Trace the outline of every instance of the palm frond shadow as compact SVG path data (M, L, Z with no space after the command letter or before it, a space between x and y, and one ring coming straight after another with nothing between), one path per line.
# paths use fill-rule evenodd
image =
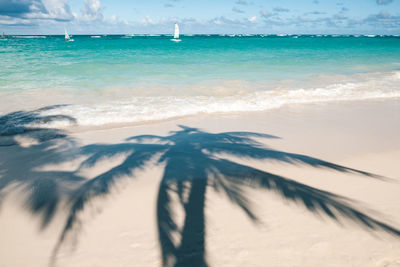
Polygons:
M14 139L14 137L19 136L28 137L36 140L40 142L58 138L66 137L67 135L65 131L59 129L43 127L45 125L54 122L66 122L72 124L76 124L76 119L70 116L58 114L54 115L46 115L46 112L50 112L66 105L52 105L29 111L18 111L0 116L0 136L3 140L0 140L0 146L8 146L17 144Z
M0 205L10 191L10 186L15 190L21 190L25 198L24 201L26 208L32 213L41 217L41 229L44 229L51 221L59 206L61 199L68 194L66 189L72 188L82 182L84 178L79 176L72 172L62 171L43 171L39 170L43 162L52 163L61 163L65 161L64 153L77 145L74 140L64 130L44 127L46 123L65 121L75 123L75 119L71 117L63 115L44 115L43 112L54 110L61 105L54 105L45 107L31 111L19 111L0 116L0 149L6 151L9 147L13 149L14 153L0 161ZM22 146L14 139L17 137L27 137L35 141L31 146ZM16 154L19 158L14 158Z
M100 144L83 147L80 153L87 156L81 167L91 167L102 159L122 154L128 155L123 162L79 186L70 196L68 214L68 218L53 252L51 262L55 262L58 251L68 235L79 225L79 214L92 199L106 196L119 177L134 177L135 170L143 168L154 158L159 165L165 166L158 190L157 205L157 218L158 234L163 266L207 266L205 232L205 202L207 190L213 190L226 196L233 204L238 206L254 223L261 220L253 210L245 189L249 187L273 192L286 200L299 204L312 213L321 214L337 222L346 220L367 230L383 231L398 238L400 237L400 231L392 226L372 217L360 208L356 207L353 201L342 196L318 189L275 174L218 157L222 153L242 158L277 161L292 164L304 164L312 167L356 174L375 179L384 179L376 175L307 156L270 149L255 140L257 138L278 138L274 136L259 133L241 132L209 133L198 129L180 125L180 130L173 132L166 136L148 135L135 136L127 139L125 143L110 145ZM184 211L184 225L178 225L175 215L176 208L180 206Z

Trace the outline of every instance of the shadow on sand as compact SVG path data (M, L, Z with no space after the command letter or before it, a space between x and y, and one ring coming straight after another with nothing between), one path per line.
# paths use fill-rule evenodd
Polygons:
M24 202L29 211L39 216L42 222L41 227L43 229L48 225L57 209L61 199L67 192L63 189L72 187L84 179L73 174L73 172L55 171L40 171L40 167L45 163L62 163L65 159L63 152L67 151L72 152L75 143L64 130L43 127L52 122L66 121L70 123L75 123L75 119L71 117L62 115L43 115L43 113L56 109L59 105L46 107L32 111L19 111L4 115L0 117L0 154L2 159L0 162L0 207L7 194L12 192L21 190ZM25 144L21 143L20 139L30 140Z
M382 230L400 238L399 230L371 217L352 205L351 201L343 197L299 183L290 179L218 157L222 153L242 158L277 161L293 164L303 164L318 168L324 168L342 172L350 172L377 179L383 178L369 173L349 168L307 156L279 151L267 148L254 139L261 138L278 138L267 134L243 132L208 133L195 128L179 126L181 129L166 136L144 135L128 138L125 143L110 145L97 144L83 147L80 153L88 157L82 162L81 168L91 167L104 158L111 158L120 154L127 155L123 162L83 184L72 194L68 219L55 250L55 255L66 236L73 228L79 214L90 200L96 197L105 196L118 179L124 177L132 177L136 169L144 168L146 163L155 157L158 164L165 165L158 192L157 207L157 225L163 266L207 266L205 236L205 199L207 190L213 190L226 196L233 203L241 208L246 215L256 222L259 218L252 210L244 189L248 187L261 189L276 193L286 200L292 201L302 205L311 212L325 215L336 221L346 219L368 230ZM183 208L185 215L183 226L179 226L174 216L174 211L179 205ZM179 236L180 240L176 241L172 236ZM172 199L179 199L179 203L174 203Z
M312 213L321 214L335 221L347 220L364 229L383 231L400 238L400 231L380 220L376 219L355 205L350 199L297 182L288 178L235 162L220 155L229 155L239 158L307 165L316 168L353 173L375 179L385 179L376 175L304 155L274 150L265 146L256 140L263 138L278 138L267 134L246 132L209 133L198 129L180 125L180 129L166 136L148 135L134 136L119 144L95 144L78 148L72 139L66 136L61 146L54 146L54 140L44 142L25 148L15 145L17 150L28 157L33 154L45 157L44 161L36 160L27 160L19 171L11 170L12 162L1 162L0 185L0 201L6 192L7 185L14 184L24 187L29 211L42 217L43 228L50 222L60 200L65 199L68 216L58 241L53 250L50 262L54 265L59 250L68 235L79 235L77 229L80 224L79 215L92 200L106 196L118 179L129 177L135 178L134 171L144 168L152 162L165 167L159 186L157 204L157 218L158 234L163 266L208 266L206 258L206 237L205 198L208 190L213 190L225 196L255 222L260 220L252 209L249 198L246 194L246 188L254 188L277 194L287 201L298 203ZM80 169L93 167L104 159L116 157L124 154L125 160L90 180L78 175ZM58 172L38 171L38 162L59 163L82 155L84 159L76 170L68 172ZM179 226L174 215L177 208L182 208L184 212L184 223Z

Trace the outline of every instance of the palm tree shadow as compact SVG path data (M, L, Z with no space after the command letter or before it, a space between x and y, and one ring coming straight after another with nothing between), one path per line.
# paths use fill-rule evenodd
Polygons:
M79 186L70 196L68 218L52 255L51 262L54 263L58 252L65 239L79 224L79 214L92 199L106 196L117 180L123 177L133 177L136 170L143 168L153 159L157 159L156 164L165 166L159 187L156 206L158 234L163 266L207 266L206 253L205 201L208 190L213 190L226 196L233 204L238 206L254 223L260 220L252 209L250 201L245 192L245 188L255 188L275 193L284 199L299 204L312 213L321 214L337 222L346 220L369 231L376 230L386 232L398 238L400 237L400 231L384 222L374 218L361 209L356 207L350 199L297 182L288 178L218 157L222 153L241 158L255 159L307 165L312 167L356 174L376 179L385 179L370 173L346 167L304 155L274 150L266 147L255 138L278 138L274 136L259 133L241 132L207 133L201 130L180 125L181 129L166 136L148 135L133 136L127 139L125 143L110 145L100 144L83 147L80 153L88 157L82 162L81 167L91 167L103 159L122 154L127 155L123 162ZM184 221L182 225L178 225L175 213L178 206L184 210Z
M144 168L155 158L156 164L166 166L158 189L157 206L157 218L158 234L163 266L207 266L206 253L206 234L205 201L208 190L213 190L226 196L233 204L238 206L254 223L260 220L252 209L250 201L246 193L245 188L256 188L276 193L284 199L300 204L312 213L322 214L335 221L347 220L365 229L384 231L396 237L400 237L400 230L372 217L354 205L352 201L341 196L317 189L281 176L219 157L222 153L241 158L275 161L293 164L303 164L318 168L354 173L371 178L385 179L379 176L303 155L274 150L266 147L257 141L258 138L278 138L267 134L247 132L208 133L195 128L180 126L180 130L166 136L148 135L134 136L119 144L98 144L86 146L77 151L75 141L62 129L51 129L41 126L47 123L62 121L74 124L75 118L62 115L43 115L59 106L49 106L32 111L18 111L0 117L0 147L12 146L26 159L22 168L16 165L12 156L0 162L0 204L7 194L11 185L22 189L26 196L26 208L32 213L40 217L42 230L48 226L58 209L62 200L66 198L68 217L52 254L51 263L54 263L59 249L69 234L80 234L76 229L80 225L79 214L94 198L106 196L118 179L125 177L133 177L136 170ZM125 161L89 180L79 175L80 168L89 168L103 160L122 154L126 155ZM61 163L81 155L87 157L76 171L40 171L41 163ZM38 142L28 147L21 146L15 138L21 136L33 139ZM184 221L181 225L177 222L176 211L180 206L184 212Z

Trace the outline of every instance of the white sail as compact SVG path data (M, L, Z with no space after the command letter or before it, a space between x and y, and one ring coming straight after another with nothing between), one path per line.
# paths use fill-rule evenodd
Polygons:
M178 24L175 23L174 38L175 39L179 39L179 28Z
M70 38L70 36L68 34L66 28L65 31L65 40L69 40Z

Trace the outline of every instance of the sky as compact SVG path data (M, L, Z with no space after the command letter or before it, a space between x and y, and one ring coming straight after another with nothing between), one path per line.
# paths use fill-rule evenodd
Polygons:
M210 34L215 33L256 34L400 34L400 0L245 0L205 0L199 1L185 0L39 0L0 0L0 31L9 34L63 34L65 27L72 34L158 34L172 33L174 23L178 23L182 34L194 34L199 33Z

